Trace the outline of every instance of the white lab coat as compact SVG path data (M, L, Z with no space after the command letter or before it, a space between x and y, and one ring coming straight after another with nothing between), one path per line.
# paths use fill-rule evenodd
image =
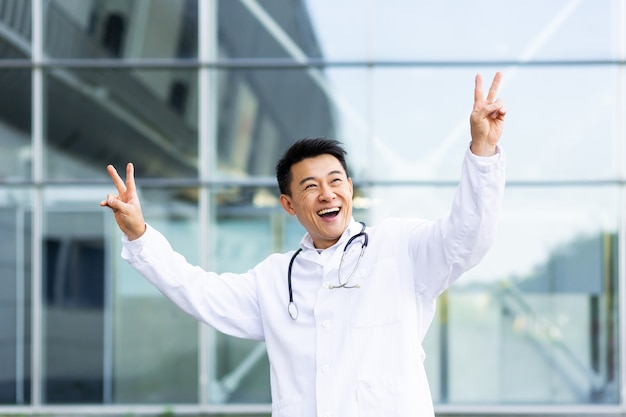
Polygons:
M289 296L287 281L288 264L294 252L271 255L248 272L241 274L207 272L186 262L182 256L174 251L162 235L150 226L141 238L130 242L125 238L121 256L188 314L224 333L238 337L265 341L271 368L272 417L382 417L434 416L431 396L423 364L424 356L422 341L435 313L435 299L463 273L478 263L494 241L498 216L504 188L504 156L501 151L489 158L477 157L468 150L463 163L461 180L449 215L435 221L391 218L366 229L370 240L362 260L351 282L361 287L330 289L338 282L337 271L346 240L361 230L361 225L353 220L338 242L320 253L312 245L311 237L306 234L301 243L303 249L294 262L292 276L294 301L299 311L298 320L292 320L287 311ZM361 240L351 245L342 268L342 278L346 279L355 266Z

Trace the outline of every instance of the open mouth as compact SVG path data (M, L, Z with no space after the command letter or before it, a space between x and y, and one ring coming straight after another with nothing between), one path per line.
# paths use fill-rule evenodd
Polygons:
M337 207L333 207L335 208L330 208L321 210L317 212L318 216L325 218L333 217L337 216L341 208Z

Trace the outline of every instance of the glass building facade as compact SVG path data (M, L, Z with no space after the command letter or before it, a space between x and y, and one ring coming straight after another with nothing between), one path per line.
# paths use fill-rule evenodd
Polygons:
M448 211L467 144L475 74L481 73L487 85L497 70L505 73L500 92L509 112L501 145L507 156L507 188L497 242L486 258L439 298L438 313L425 342L426 366L438 415L625 415L626 405L624 362L626 355L624 268L626 255L626 0L485 1L341 0L0 0L0 414L91 415L184 414L266 416L270 413L269 370L264 344L224 336L184 315L120 259L121 235L109 210L98 205L114 189L104 167L134 162L144 216L191 262L215 271L243 272L274 251L295 249L305 230L278 206L273 164L292 142L303 137L333 137L345 143L355 188L355 218L374 224L387 216L439 217Z

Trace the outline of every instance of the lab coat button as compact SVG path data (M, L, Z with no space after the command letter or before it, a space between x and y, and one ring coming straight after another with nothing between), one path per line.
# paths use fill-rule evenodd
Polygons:
M332 323L332 322L328 320L324 320L322 324L324 328L328 328L331 327Z
M328 281L324 281L323 283L323 287L327 289L331 288L330 287L330 282Z
M330 370L330 366L326 364L322 366L322 372L324 373L328 373Z

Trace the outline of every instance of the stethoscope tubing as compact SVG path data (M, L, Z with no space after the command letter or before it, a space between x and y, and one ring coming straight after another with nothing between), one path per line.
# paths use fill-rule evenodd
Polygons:
M293 264L297 255L303 250L300 247L294 254L291 259L289 264L288 271L288 284L289 298L288 311L290 316L293 320L297 320L298 316L298 311L297 307L293 301L292 279L291 278Z
M349 245L356 239L361 236L364 237L359 258L355 267L345 283L330 288L359 288L359 286L346 286L354 274L359 265L365 249L368 244L368 234L365 232L366 226L364 222L359 222L362 226L361 231L350 238L343 249L342 258L339 268L340 271L343 262L343 258ZM287 310L292 320L296 321L298 317L298 309L293 300L292 275L292 270L295 259L302 250L300 247L293 255L289 262L287 279L288 283L289 301Z

